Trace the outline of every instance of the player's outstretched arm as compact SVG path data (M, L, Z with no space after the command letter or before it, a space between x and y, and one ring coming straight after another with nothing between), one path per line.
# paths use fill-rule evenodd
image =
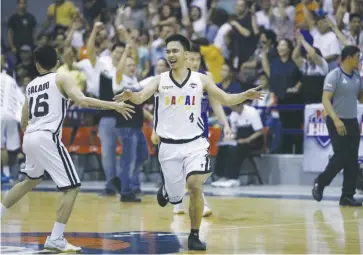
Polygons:
M71 76L67 74L62 73L58 73L56 77L56 81L57 85L62 93L72 100L77 104L85 108L89 108L101 110L115 110L122 114L125 119L131 119L131 113L135 113L134 109L133 111L134 106L128 104L104 101L93 98L87 97L83 94L75 84L75 82Z
M264 93L258 91L262 86L257 87L238 94L229 94L220 89L214 84L213 80L205 75L201 74L201 80L203 84L205 89L209 95L218 101L223 105L227 106L231 106L239 104L247 100L252 99L250 100L257 99L262 99L264 95Z
M133 92L129 90L125 90L125 91L115 96L114 99L115 101L120 102L126 101L128 100L135 104L141 104L147 100L157 92L160 81L160 77L161 76L157 75L150 81L148 85L146 85L144 89L139 92Z
M23 132L25 132L28 124L29 113L28 108L28 101L26 97L25 96L25 100L22 110L21 123L21 128Z

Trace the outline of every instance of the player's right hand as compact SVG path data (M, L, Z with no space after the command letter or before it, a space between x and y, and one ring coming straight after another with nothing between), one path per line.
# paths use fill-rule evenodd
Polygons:
M151 140L154 145L158 145L160 142L160 138L156 133L154 129L153 129L151 137Z
M127 90L123 91L123 92L119 94L114 96L113 100L117 102L121 102L126 101L130 99L132 95L132 91L130 90Z
M345 136L347 133L344 123L338 118L338 119L334 121L334 124L336 128L339 135L341 136Z
M127 104L123 102L119 103L115 103L115 110L123 115L123 117L127 120L132 118L131 113L135 113L134 108L134 106Z

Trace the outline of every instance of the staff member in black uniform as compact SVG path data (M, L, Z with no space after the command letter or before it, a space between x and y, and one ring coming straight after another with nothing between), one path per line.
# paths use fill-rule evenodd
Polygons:
M342 206L362 206L362 202L357 202L353 197L355 193L359 168L358 161L358 154L360 138L360 132L357 117L357 99L363 104L363 82L358 72L356 71L359 65L360 55L360 49L355 46L346 46L341 53L341 65L330 72L325 78L322 102L328 115L326 122L334 153L329 162L325 170L316 178L312 192L313 197L317 201L322 201L324 188L329 185L335 176L343 169L343 186L342 193L339 204Z

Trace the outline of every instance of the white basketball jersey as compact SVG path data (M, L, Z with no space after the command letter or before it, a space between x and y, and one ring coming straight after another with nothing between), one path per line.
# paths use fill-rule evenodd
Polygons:
M49 73L37 77L28 84L26 88L26 94L28 102L28 113L29 119L26 133L28 133L40 130L46 130L61 138L62 125L67 113L68 101L60 92L56 84L56 73Z
M195 138L203 133L204 127L201 117L201 102L203 95L203 86L200 77L200 73L189 71L188 77L182 84L178 84L173 78L171 72L165 72L160 75L160 81L158 89L158 97L156 97L154 124L155 130L160 137L174 140L189 139Z

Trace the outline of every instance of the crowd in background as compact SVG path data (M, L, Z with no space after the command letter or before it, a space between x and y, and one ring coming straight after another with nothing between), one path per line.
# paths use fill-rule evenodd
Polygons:
M243 90L262 84L266 93L264 101L252 102L253 106L268 107L260 112L263 125L268 126L271 133L270 152L289 153L302 153L302 135L284 135L281 139L281 129L300 129L303 123L303 111L278 111L273 107L294 104L320 103L324 78L329 71L339 65L339 56L343 45L355 44L363 51L363 0L234 0L233 12L228 12L227 0L154 0L146 1L128 0L126 5L111 8L105 0L83 0L83 6L79 9L70 0L56 0L48 6L47 19L44 24L38 24L35 16L27 11L27 0L17 0L17 12L12 15L8 21L8 32L7 41L2 41L2 52L5 56L3 66L7 73L15 78L19 86L23 88L38 75L33 61L32 50L37 46L47 44L53 45L57 49L60 63L57 71L69 73L74 77L76 84L83 92L96 97L100 96L95 88L95 78L90 67L89 52L91 46L96 58L109 56L109 64L117 66L125 50L135 59L136 77L140 81L156 74L160 70L167 70L164 39L175 33L186 35L192 42L200 46L200 51L203 58L201 69L210 71L216 84L227 91L230 86L237 86ZM69 114L69 121L75 125L85 125L98 123L93 114ZM152 111L152 99L145 109ZM226 114L230 115L233 110L225 108ZM213 121L213 112L210 112L210 120Z

